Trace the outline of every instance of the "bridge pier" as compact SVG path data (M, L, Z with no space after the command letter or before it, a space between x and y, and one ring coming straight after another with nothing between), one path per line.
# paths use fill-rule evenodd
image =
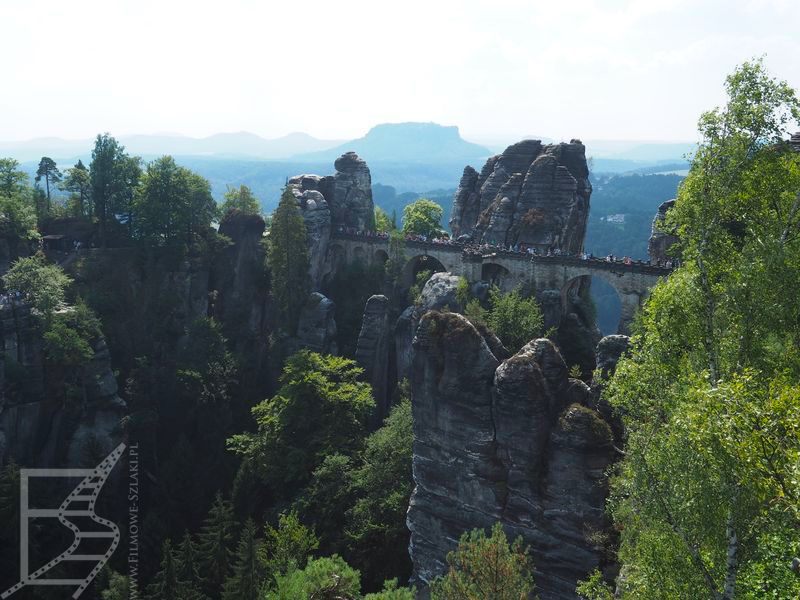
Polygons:
M482 267L483 262L481 256L463 256L462 259L460 271L457 273L453 273L464 277L471 283L481 281Z
M618 327L618 334L630 335L630 326L638 309L639 309L642 303L642 296L635 292L624 293L618 292L621 302L621 312L620 321Z
M618 329L619 333L628 333L635 314L652 287L671 270L642 263L625 263L583 259L573 256L535 256L496 249L489 249L482 252L465 252L462 245L407 240L405 250L407 262L404 268L404 281L410 288L416 271L427 265L464 277L471 283L483 280L493 281L508 291L517 287L534 290L540 295L547 290L554 290L560 295L563 309L567 293L580 281L588 277L603 279L614 288L621 302L621 315ZM337 233L332 234L326 260L327 273L332 276L340 265L364 260L369 264L388 259L389 242L386 237ZM555 298L552 294L547 297L551 303Z

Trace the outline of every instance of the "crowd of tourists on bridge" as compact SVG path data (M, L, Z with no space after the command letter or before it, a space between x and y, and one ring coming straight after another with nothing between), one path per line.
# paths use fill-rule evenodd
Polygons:
M467 239L464 235L455 241L445 232L441 232L435 236L430 236L418 234L404 234L405 241L457 247L465 254L476 256L482 256L488 253L501 253L518 257L522 255L529 256L531 260L543 257L554 257L622 264L628 265L654 266L670 269L678 266L677 259L649 262L634 259L628 256L619 257L612 254L601 257L586 252L570 253L553 246L546 249L536 245L521 243L504 245L494 241L479 243ZM366 231L350 227L339 227L337 233L360 237L374 238L385 240L390 237L388 232Z

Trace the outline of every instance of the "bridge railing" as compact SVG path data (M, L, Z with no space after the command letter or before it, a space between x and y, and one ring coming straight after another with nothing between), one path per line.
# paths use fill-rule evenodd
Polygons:
M534 254L527 252L510 250L493 246L477 246L450 240L431 241L411 237L405 239L406 246L427 250L448 251L482 259L497 257L513 260L585 267L619 272L623 271L662 276L671 272L674 268L665 266L655 265L642 261L632 260L628 262L621 260L609 260L604 257L591 257L583 258L579 256L564 254L554 255ZM369 232L361 233L333 232L332 239L346 240L370 244L384 244L388 245L389 235Z

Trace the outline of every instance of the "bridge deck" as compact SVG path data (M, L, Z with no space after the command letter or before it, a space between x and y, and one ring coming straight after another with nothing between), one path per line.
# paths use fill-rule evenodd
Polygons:
M590 258L584 259L577 256L549 256L524 252L515 252L493 247L481 249L453 241L446 243L440 243L406 239L405 244L406 248L412 248L424 250L434 250L438 252L450 252L463 255L466 260L477 260L495 257L523 262L533 262L551 265L576 266L596 270L610 271L616 273L638 273L657 276L663 276L669 274L673 269L637 261L627 264L621 261L608 261L604 258ZM388 236L352 234L336 232L331 235L332 240L343 240L376 246L388 247Z

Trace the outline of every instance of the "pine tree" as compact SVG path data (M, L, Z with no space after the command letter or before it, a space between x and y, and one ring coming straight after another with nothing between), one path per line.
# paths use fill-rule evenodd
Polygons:
M184 535L178 550L176 558L176 564L177 576L181 590L181 598L188 600L203 600L208 598L201 590L203 583L198 564L199 556L199 550L188 530Z
M153 581L147 588L147 598L150 600L176 600L179 596L179 587L176 570L175 559L171 545L171 541L168 539L163 542L160 569L155 576Z
M280 515L277 529L268 524L265 529L265 538L263 546L263 560L271 576L275 577L297 568L305 568L307 560L310 554L319 548L319 541L313 530L307 527L301 523L296 512L292 512Z
M222 586L230 574L231 570L232 552L235 525L231 503L222 499L222 495L218 492L199 535L199 560L202 570L206 593L210 596L218 596Z
M477 600L485 598L496 600L517 600L530 597L534 585L532 566L527 549L523 548L521 536L510 544L500 523L495 523L488 538L482 529L475 529L462 535L456 550L449 553L447 559L449 572L431 583L431 599L436 600Z
M290 188L285 188L277 208L274 213L269 235L268 262L271 272L273 295L291 333L295 330L301 309L309 292L309 256L306 227L296 200Z
M18 466L13 460L0 471L0 565L11 565L17 558L17 553L19 545L19 505L20 475Z
M128 577L114 571L107 567L100 573L96 581L102 584L102 590L100 593L101 600L128 600L130 596Z
M257 528L252 520L248 519L244 526L237 549L235 563L232 576L228 578L224 585L222 600L257 600L264 578L264 572L263 565L259 559L261 541L256 539Z
M46 196L49 210L51 195L50 188L52 182L53 186L62 180L62 173L57 167L56 163L52 158L46 157L42 157L38 166L35 178L35 182L39 182L44 177L46 188Z

